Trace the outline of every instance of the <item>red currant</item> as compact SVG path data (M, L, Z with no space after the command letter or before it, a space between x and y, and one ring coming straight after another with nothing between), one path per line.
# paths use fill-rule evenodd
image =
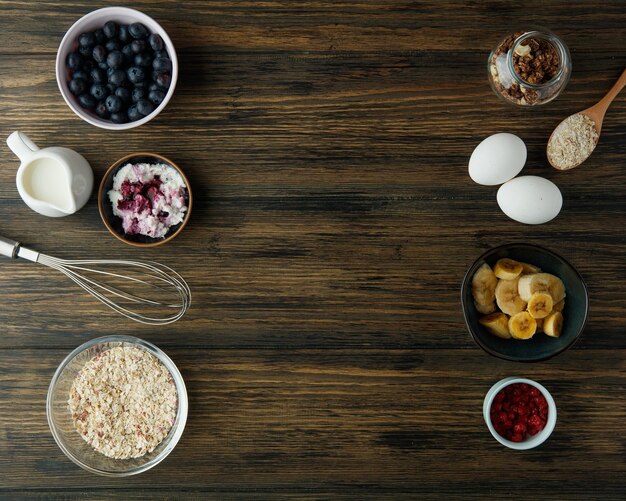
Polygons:
M545 427L547 421L548 409L547 401L538 389L525 383L516 383L506 387L495 396L490 412L491 420L496 431L502 436L513 441L520 442L529 436L535 435Z

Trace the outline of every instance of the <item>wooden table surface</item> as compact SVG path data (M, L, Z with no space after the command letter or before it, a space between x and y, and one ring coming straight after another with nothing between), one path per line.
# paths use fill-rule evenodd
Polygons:
M53 220L34 213L19 199L14 180L18 162L2 140L0 147L0 233L58 257L128 257L157 260L174 266L192 286L193 304L185 318L168 327L147 327L118 317L53 270L25 262L2 260L0 271L0 497L13 500L23 497L154 499L624 499L626 495L626 286L626 93L616 99L606 118L599 147L585 166L563 174L548 167L544 151L549 133L562 118L599 100L626 66L626 3L622 1L588 2L230 1L153 1L117 2L144 11L163 25L176 45L181 71L174 97L161 115L146 125L123 133L98 129L77 118L62 100L55 81L55 52L66 29L81 16L100 6L86 0L34 2L0 0L0 136L21 129L40 146L61 145L77 150L90 161L98 181L111 162L132 151L152 150L177 160L189 177L196 199L190 222L178 238L162 247L139 251L111 237L99 218L95 195L78 214ZM48 430L45 405L47 389L56 367L72 349L92 338L115 333L139 336L161 347L179 367L188 386L190 412L184 435L173 453L155 469L129 479L104 478L83 471L63 455ZM484 249L514 241L537 243L563 254L584 276L590 291L590 322L576 346L552 360L528 365L497 360L476 347L465 329L460 303L460 284L467 267ZM554 102L536 109L517 109L498 101L487 83L486 60L491 47L510 29L527 23L545 25L566 40L572 54L573 74L566 91ZM496 187L476 186L467 175L468 156L481 139L501 130L520 135L529 147L525 172L556 180L565 198L562 214L546 225L526 226L505 218L495 202ZM493 382L510 375L530 376L544 384L556 399L559 415L554 435L539 449L518 453L502 447L490 436L482 417L482 400Z

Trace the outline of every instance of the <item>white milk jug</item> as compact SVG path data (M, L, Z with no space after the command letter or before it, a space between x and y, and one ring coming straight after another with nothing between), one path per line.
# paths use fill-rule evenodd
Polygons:
M71 149L60 147L51 147L40 149L22 132L15 131L7 139L7 146L22 160L16 176L17 189L21 197L30 208L43 215L51 217L60 217L72 214L84 206L90 197L93 186L93 173L91 167L84 157Z

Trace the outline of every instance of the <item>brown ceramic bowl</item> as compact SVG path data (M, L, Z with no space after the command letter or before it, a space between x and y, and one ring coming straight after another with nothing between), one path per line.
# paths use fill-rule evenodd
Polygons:
M178 165L169 159L157 154L146 152L139 152L130 154L116 161L106 172L100 184L98 195L98 207L100 215L107 229L118 239L128 244L139 247L154 247L170 241L180 233L187 223L192 207L192 193L188 179ZM182 222L170 228L163 238L154 238L149 236L137 234L126 234L122 226L122 219L113 214L113 207L109 200L107 193L112 188L114 177L120 168L128 163L165 164L178 172L185 182L187 194L187 211Z

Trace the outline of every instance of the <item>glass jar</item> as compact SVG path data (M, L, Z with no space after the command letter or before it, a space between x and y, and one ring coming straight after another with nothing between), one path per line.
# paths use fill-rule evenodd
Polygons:
M565 87L570 77L572 69L571 57L568 48L562 40L548 30L542 29L519 30L504 37L492 51L488 60L488 73L491 86L495 93L506 102L521 106L532 106L544 104L556 98Z

